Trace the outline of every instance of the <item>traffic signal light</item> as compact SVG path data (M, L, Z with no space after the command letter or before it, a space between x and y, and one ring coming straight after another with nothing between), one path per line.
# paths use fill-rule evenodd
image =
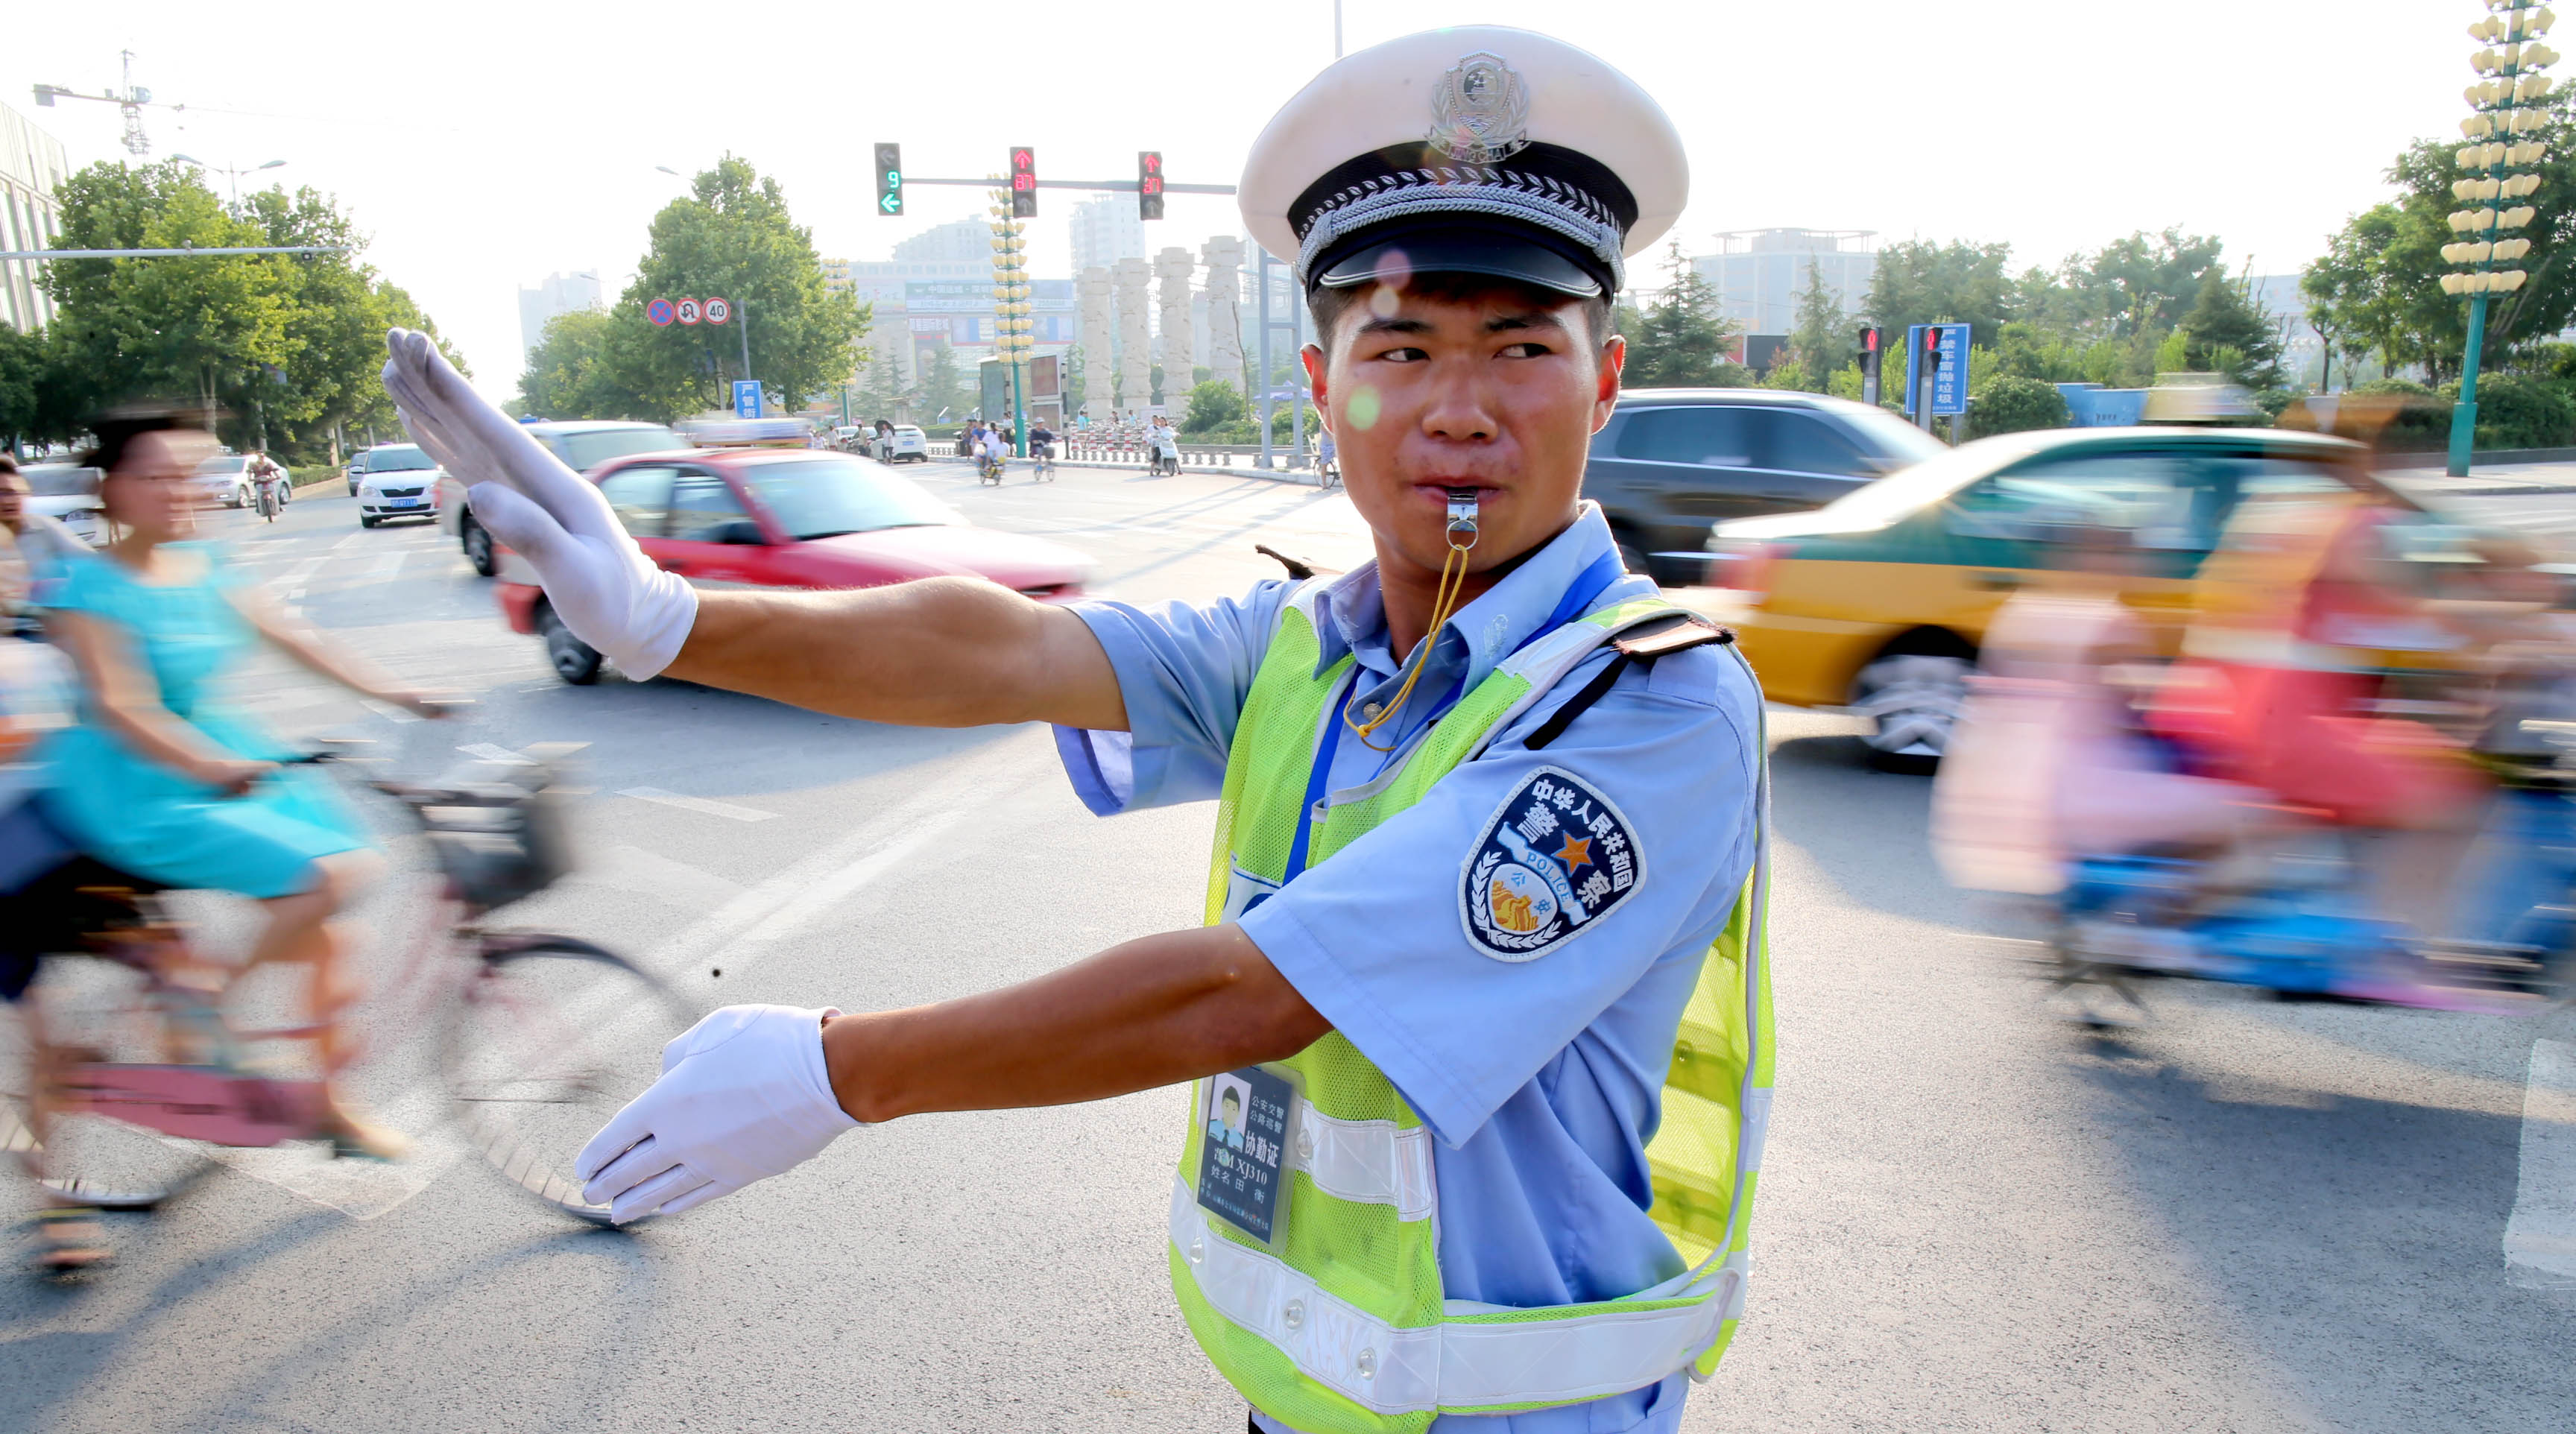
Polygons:
M1009 151L1010 167L1010 204L1012 218L1030 218L1037 214L1036 178L1033 149L1029 147L1014 147Z
M1859 331L1859 363L1863 388L1863 402L1877 403L1883 368L1882 333L1877 326L1864 326Z
M1139 152L1139 216L1141 220L1161 220L1164 216L1164 180L1162 154L1155 151Z
M874 146L877 207L882 215L899 216L904 213L902 189L903 181L899 144L879 143Z
M1923 329L1924 341L1924 359L1927 370L1939 367L1942 359L1941 336L1941 324L1926 324Z

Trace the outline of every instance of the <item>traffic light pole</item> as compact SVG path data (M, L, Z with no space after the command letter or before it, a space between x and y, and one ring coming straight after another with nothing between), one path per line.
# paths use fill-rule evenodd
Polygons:
M1141 185L1136 180L1102 181L1071 181L1040 178L1034 181L1035 187L1103 192L1138 193ZM918 184L990 188L996 183L993 179L928 178L906 175L902 182L907 186ZM1233 195L1237 193L1236 185L1166 183L1166 192L1218 195Z

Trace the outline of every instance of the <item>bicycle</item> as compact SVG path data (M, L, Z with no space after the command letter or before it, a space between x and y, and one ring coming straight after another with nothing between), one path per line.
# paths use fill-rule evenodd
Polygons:
M658 1075L658 1048L695 1018L665 982L625 958L575 936L486 926L492 911L552 886L573 868L556 775L567 749L536 749L525 765L484 764L479 778L451 786L368 780L361 785L399 801L430 850L440 873L439 918L426 923L379 997L398 1004L397 1029L433 1027L452 1123L495 1171L542 1203L591 1225L608 1224L608 1208L583 1201L571 1164L590 1134ZM47 1219L151 1209L198 1181L212 1165L211 1146L259 1148L328 1136L323 1081L287 1076L247 1051L263 1043L312 1038L318 1026L242 1030L219 1008L227 992L190 984L186 976L206 970L158 885L78 858L12 900L13 917L38 923L30 949L93 960L48 959L19 1003L17 1045L0 1068L0 1150L14 1153L60 1208ZM350 761L337 751L291 759L297 764Z
M976 459L979 482L998 486L1003 482L1005 466L1003 459L988 454L979 454Z
M1032 449L1033 481L1053 481L1055 476L1055 466L1052 445L1040 444Z

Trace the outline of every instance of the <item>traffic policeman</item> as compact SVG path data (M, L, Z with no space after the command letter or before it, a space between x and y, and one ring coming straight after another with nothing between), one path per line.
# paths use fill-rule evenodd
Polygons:
M1052 722L1072 783L1094 812L1217 801L1204 924L1123 944L1019 986L902 1012L726 1007L669 1045L661 1079L602 1129L578 1169L618 1219L680 1211L791 1167L853 1127L937 1111L1065 1103L1190 1082L1169 1204L1168 1267L1190 1332L1271 1432L1675 1430L1690 1376L1709 1374L1736 1326L1773 1055L1763 933L1765 773L1758 688L1724 633L1662 603L1650 581L1624 572L1601 511L1579 497L1589 440L1613 411L1624 350L1609 321L1626 262L1671 226L1687 193L1682 144L1664 112L1627 78L1584 51L1524 30L1463 26L1398 39L1337 61L1288 102L1255 143L1238 191L1253 237L1294 261L1318 327L1302 358L1376 558L1350 574L1275 581L1205 604L1043 606L990 583L942 578L853 593L697 592L648 561L595 492L469 389L421 335L395 331L385 378L417 437L471 487L477 520L532 561L565 624L637 678L662 672L856 718L927 725Z

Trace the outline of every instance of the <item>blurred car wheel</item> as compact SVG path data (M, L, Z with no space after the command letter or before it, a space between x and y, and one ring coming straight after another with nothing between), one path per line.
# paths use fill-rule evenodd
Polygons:
M1943 754L1964 704L1973 663L1964 657L1946 654L1902 653L1883 657L1865 667L1859 676L1853 711L1871 720L1872 730L1867 739L1874 763L1893 770L1929 770Z
M461 547L471 566L478 575L488 577L493 576L495 567L492 543L489 533L468 517L463 520Z
M602 655L573 635L551 608L550 604L538 606L537 625L545 643L548 658L563 681L572 685L589 685L597 681L602 663Z

